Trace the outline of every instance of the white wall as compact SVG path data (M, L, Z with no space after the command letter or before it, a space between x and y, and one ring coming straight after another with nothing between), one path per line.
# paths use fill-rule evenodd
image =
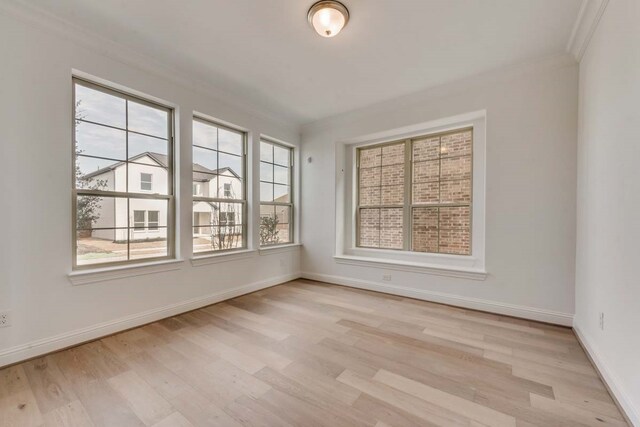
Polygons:
M152 60L128 59L124 51L103 40L93 44L85 40L79 42L69 28L8 11L5 4L0 6L0 99L1 156L3 165L0 169L2 238L0 242L0 309L11 309L13 326L0 329L0 366L35 354L174 313L241 292L296 277L299 271L299 250L252 253L234 261L193 267L188 260L191 255L191 114L194 110L249 130L250 146L257 153L261 133L295 144L300 141L297 128L237 107L238 100L218 100L185 79L173 78L173 71L158 69L156 73L145 68L157 68ZM71 202L72 108L71 75L73 68L155 97L176 106L177 139L180 183L179 194L179 256L187 260L170 271L78 286L71 285L67 276L72 264ZM258 158L250 155L249 183L258 171ZM249 200L255 207L259 202L257 186L249 192ZM254 248L259 243L255 226L249 230ZM258 224L259 209L254 209L250 224Z
M640 283L636 269L640 254L640 170L638 163L640 155L640 4L637 0L616 0L609 3L580 64L580 109L578 155L578 200L576 290L576 312L575 327L589 346L609 384L633 421L640 426ZM599 315L605 313L603 331L599 326Z
M305 126L302 135L303 148L302 209L304 213L302 267L304 276L434 300L565 324L571 324L574 309L575 213L578 66L570 58L558 57L538 63L492 73L391 101ZM395 270L339 264L334 261L334 229L335 142L479 110L487 111L486 268L490 277L480 281ZM382 274L392 274L391 282L383 282Z

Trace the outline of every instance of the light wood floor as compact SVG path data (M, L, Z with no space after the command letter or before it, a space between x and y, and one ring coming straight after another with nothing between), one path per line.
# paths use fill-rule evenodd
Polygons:
M393 296L298 280L0 370L0 425L5 426L182 426L451 426L579 426L627 425L569 328L568 329Z

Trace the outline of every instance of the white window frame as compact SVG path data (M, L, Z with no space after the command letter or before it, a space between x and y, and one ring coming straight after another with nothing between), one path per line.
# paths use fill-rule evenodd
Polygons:
M193 258L198 259L202 259L245 252L249 249L248 217L248 177L249 179L248 162L249 155L248 144L249 132L239 127L233 126L194 112L191 123L198 122L242 135L242 171L242 199L232 199L224 197L224 185L223 188L223 197L219 196L220 188L218 184L217 191L217 197L210 197L202 195L192 195L191 212L191 234L192 240L194 235L194 222L193 202L200 201L218 203L238 204L242 206L240 214L242 230L242 246L237 248L221 249L215 249L204 251L195 252L192 242L191 249ZM200 147L215 151L217 156L224 152L217 149L215 150L205 147ZM192 138L190 150L191 148L193 154L193 148L196 147ZM201 184L197 184L198 190L202 189ZM217 212L218 218L220 220L220 212ZM191 166L193 169L193 159Z
M286 246L295 244L296 240L295 229L296 231L295 222L296 215L295 204L295 171L296 163L295 159L296 153L296 147L289 145L265 136L261 136L257 155L258 163L262 162L261 157L261 153L262 143L270 144L275 147L279 147L289 151L289 202L277 202L274 200L270 202L261 200L260 185L258 187L259 211L257 228L260 233L261 213L261 206L289 207L289 240L285 242L281 242L269 244L262 244L258 242L261 250L280 246ZM259 184L262 182L260 174L260 166L258 169L258 178ZM275 184L275 176L272 176L272 180L271 184ZM276 166L274 158L272 166Z
M335 262L372 267L387 268L400 268L410 271L458 276L482 280L486 277L485 264L485 222L486 166L486 112L483 110L362 136L336 143L336 235ZM471 255L453 255L447 254L415 252L403 250L364 248L356 247L357 166L356 168L357 148L421 136L445 132L465 128L473 128L472 188Z
M73 74L72 79L72 139L71 143L72 157L72 188L72 275L78 277L85 273L90 273L94 270L99 271L105 271L127 267L137 267L165 262L170 263L176 260L176 254L175 193L176 189L174 160L175 138L174 132L175 126L175 109L167 104L139 95L133 95L131 91L114 87L106 83L98 83L87 77L83 77ZM167 194L149 194L145 191L136 192L132 191L121 192L106 190L87 190L76 188L76 180L75 176L76 166L76 95L75 91L76 85L81 85L130 101L167 111L167 129L168 157L167 172L168 177L167 188ZM140 259L130 259L121 261L81 264L77 263L77 198L83 195L114 197L133 199L167 200L167 255ZM131 224L131 220L128 214L128 229L135 231ZM129 250L129 242L126 249Z

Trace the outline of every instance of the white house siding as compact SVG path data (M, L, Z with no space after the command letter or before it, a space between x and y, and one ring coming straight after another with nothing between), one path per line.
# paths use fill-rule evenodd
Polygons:
M167 231L166 227L168 222L168 203L164 200L158 200L135 198L129 198L129 208L127 212L127 200L123 198L110 198L106 197L102 199L99 219L95 222L92 237L119 242L129 240L167 239ZM127 180L127 169L124 163L93 178L95 180L107 180L107 185L106 189L111 191L153 194L167 194L169 182L167 170L160 166L151 156L144 156L128 164L128 189L125 184ZM230 184L230 198L239 199L243 198L243 189L242 180L232 175L229 171L224 171L228 175L215 176L209 181L193 182L199 185L200 193L193 196L216 198L225 198L224 190L225 184ZM214 216L218 211L208 202L194 202L193 226L209 226L217 222ZM134 227L134 211L145 211L145 219L148 220L148 211L159 211L158 230L149 230L147 221L144 230L127 230ZM241 208L229 203L220 203L222 212L236 211L235 225L243 225ZM152 174L152 191L142 189L141 173ZM195 228L194 235L209 235L213 233L210 227Z

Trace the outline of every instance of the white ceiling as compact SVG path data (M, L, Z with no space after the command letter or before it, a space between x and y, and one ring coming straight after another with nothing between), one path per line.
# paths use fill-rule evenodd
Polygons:
M314 0L28 0L29 4L39 7L53 15L120 43L214 85L222 85L244 101L299 124L309 122L508 65L565 52L582 0L342 0L351 11L351 22L336 38L324 39L315 34L307 24L306 12Z

